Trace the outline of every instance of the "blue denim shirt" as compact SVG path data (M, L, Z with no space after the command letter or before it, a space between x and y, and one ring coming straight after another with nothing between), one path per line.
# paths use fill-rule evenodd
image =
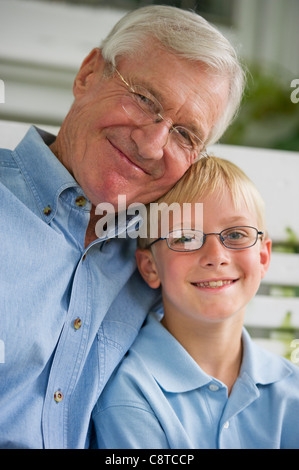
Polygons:
M279 449L299 449L299 367L283 358L262 349L252 342L246 330L243 330L243 359L239 376L228 398L227 388L223 383L205 373L181 345L159 322L154 315L150 315L128 354L111 378L94 411L94 419L97 431L97 445L104 449L141 449Z
M156 293L147 287L137 272L134 257L135 243L133 239L102 237L84 249L84 242L91 206L77 183L44 142L52 137L32 127L14 151L0 150L0 245L1 253L0 276L0 336L2 351L0 366L0 448L83 448L89 446L92 410L108 378L135 338L151 304L157 300Z

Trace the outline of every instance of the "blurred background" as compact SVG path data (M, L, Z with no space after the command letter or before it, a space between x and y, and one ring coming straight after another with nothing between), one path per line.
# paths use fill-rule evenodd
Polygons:
M299 27L299 0L165 0L161 2L152 0L0 0L0 78L5 84L5 103L0 104L0 119L40 123L59 126L72 101L72 84L75 74L83 59L93 47L98 45L119 18L128 11L149 4L167 4L186 9L193 9L215 25L233 42L248 70L248 84L240 113L221 141L223 143L288 150L299 150L299 104L291 102L292 81L299 78Z

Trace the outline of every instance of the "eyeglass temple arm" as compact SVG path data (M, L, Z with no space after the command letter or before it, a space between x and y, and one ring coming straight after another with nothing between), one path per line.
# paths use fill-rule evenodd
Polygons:
M157 242L161 240L165 240L167 238L165 237L161 237L159 238L158 238L152 242L148 245L147 246L146 248L148 248L155 244Z
M257 234L259 237L260 235L262 240L264 236L264 232L262 231L258 231Z

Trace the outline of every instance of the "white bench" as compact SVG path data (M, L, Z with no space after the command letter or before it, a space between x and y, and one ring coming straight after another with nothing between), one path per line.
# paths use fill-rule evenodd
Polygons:
M286 230L288 226L296 235L299 243L299 219L298 215L299 197L299 152L293 152L223 145L217 144L208 149L217 156L229 159L241 167L257 186L266 203L266 210L268 230L274 244L274 249L269 270L263 281L258 294L248 306L245 323L255 341L262 343L265 347L289 358L299 364L299 253L282 253L274 251L277 244L287 242L288 235ZM28 124L3 121L0 121L0 147L14 148L25 134L29 126ZM46 126L41 127L56 134L58 128Z

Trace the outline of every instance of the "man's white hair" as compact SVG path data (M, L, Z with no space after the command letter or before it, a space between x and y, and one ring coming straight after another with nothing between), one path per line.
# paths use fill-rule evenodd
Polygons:
M194 12L173 7L157 5L152 5L134 10L125 15L114 27L106 38L102 42L101 47L103 56L106 62L116 66L117 59L122 56L130 56L142 51L142 47L149 37L155 37L167 49L184 59L201 62L213 73L222 78L228 77L230 85L227 106L218 121L211 130L205 145L210 145L214 143L220 138L235 116L239 108L245 84L245 73L239 61L235 50L230 43L218 30L199 15Z

